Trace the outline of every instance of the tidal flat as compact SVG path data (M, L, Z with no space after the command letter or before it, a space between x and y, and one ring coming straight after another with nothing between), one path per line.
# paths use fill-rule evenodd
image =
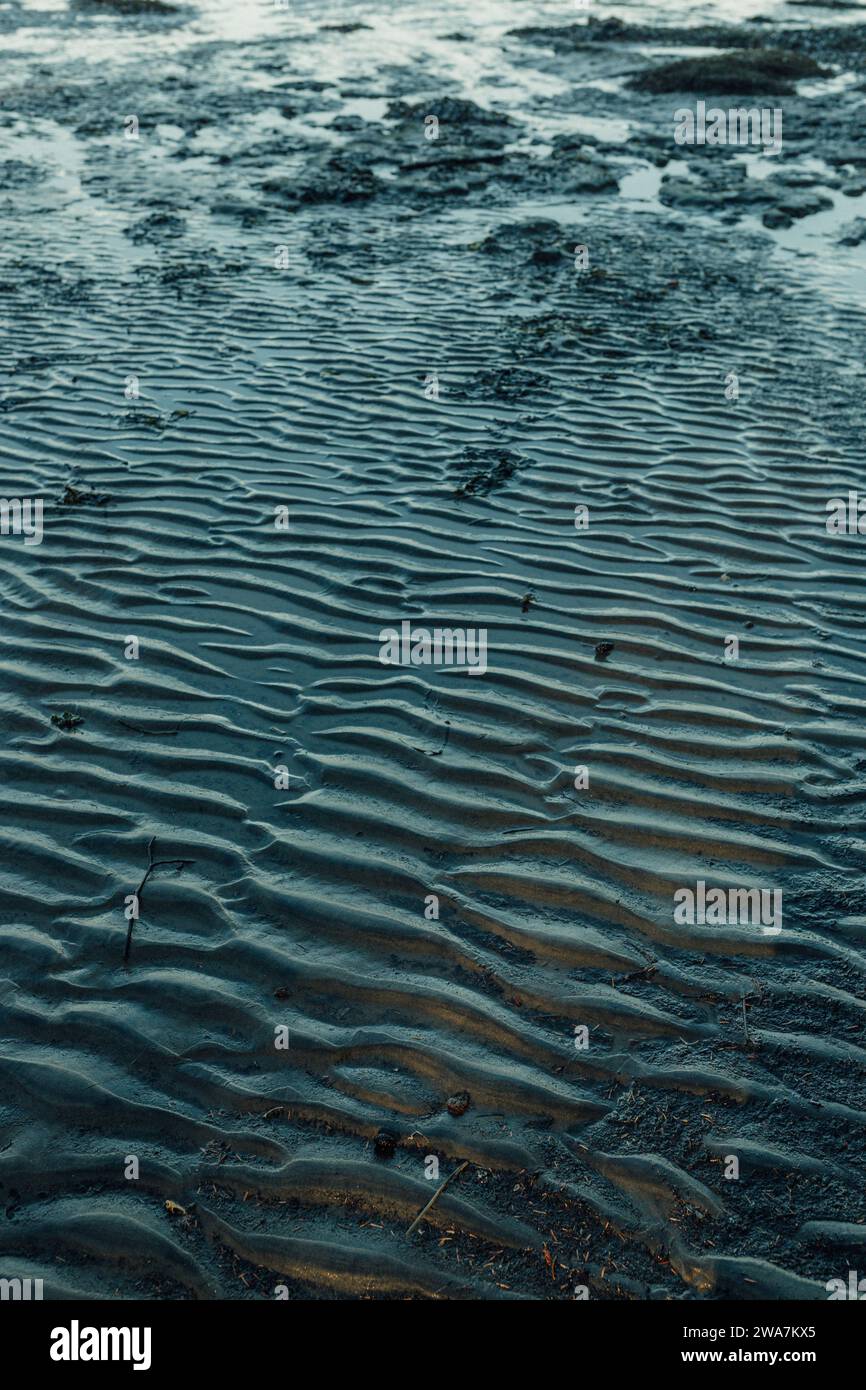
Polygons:
M866 535L827 526L828 500L865 491L866 17L856 6L753 3L570 6L557 0L406 0L406 4L13 0L0 11L0 496L0 642L0 1277L42 1279L45 1298L254 1299L822 1300L861 1263L866 1219L863 862ZM781 145L676 142L675 112L697 104L782 111ZM675 917L676 895L702 884L725 894L777 894L779 925ZM484 634L484 670L420 657L383 661L381 633ZM39 542L14 525L39 499Z

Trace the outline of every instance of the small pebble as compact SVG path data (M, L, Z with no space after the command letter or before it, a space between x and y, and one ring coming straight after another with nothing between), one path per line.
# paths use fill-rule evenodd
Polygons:
M383 1129L378 1132L373 1141L375 1155L379 1158L384 1159L389 1159L393 1157L397 1144L397 1136L390 1131Z
M447 1105L448 1112L453 1116L462 1116L470 1106L470 1094L466 1091L461 1091L448 1098Z

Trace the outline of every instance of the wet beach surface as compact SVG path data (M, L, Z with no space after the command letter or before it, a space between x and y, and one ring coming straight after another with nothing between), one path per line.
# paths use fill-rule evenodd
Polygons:
M863 486L866 169L866 9L790 5L650 7L518 3L398 7L63 5L0 11L1 496L46 498L43 544L0 537L3 666L0 813L0 1276L44 1277L46 1296L184 1298L466 1298L819 1299L862 1258L864 1235L864 640L863 537L826 534L826 500ZM672 113L701 99L784 111L784 152L675 146ZM381 664L379 632L404 622L488 630L487 673ZM783 932L674 922L674 891L697 882L783 890ZM704 88L700 65L680 93L646 72L722 56L734 94ZM765 48L799 56L766 95L741 85ZM437 1185L467 1162L411 1239L404 1234ZM149 867L143 890L127 961L125 905Z

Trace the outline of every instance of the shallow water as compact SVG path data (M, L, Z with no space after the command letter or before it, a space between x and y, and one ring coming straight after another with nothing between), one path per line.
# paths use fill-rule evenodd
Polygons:
M816 1297L856 1256L802 1235L806 1221L863 1222L862 865L863 537L826 535L825 500L862 484L862 248L835 248L837 226L862 212L862 196L779 232L663 208L655 166L628 149L637 121L617 71L554 61L506 36L518 24L572 21L566 4L362 6L239 6L209 0L184 22L75 14L53 4L4 11L6 82L29 93L3 105L2 494L46 497L44 543L3 536L2 955L2 1273L46 1278L46 1291L97 1297L270 1297L281 1282L296 1296L553 1297ZM381 179L396 190L407 157L395 154L385 104L447 93L514 116L514 145L543 160L554 136L576 130L617 146L621 189L595 197L494 180L478 199L403 195L282 206L260 196L263 180L301 181L315 142L345 143L332 119L360 115L381 137ZM698 882L783 889L783 933L674 922L674 890ZM414 623L487 629L486 673L381 664L381 629ZM432 1193L430 1157L442 1174L470 1162L411 1245L403 1232ZM150 841L163 867L143 887L127 963L125 904L145 876ZM693 20L782 12L744 2L679 9ZM590 245L593 275L572 266L577 239ZM611 6L611 13L657 21L655 7ZM321 28L348 18L373 26L346 36ZM84 721L68 733L49 722L64 710ZM140 141L122 135L128 113L141 113ZM373 1141L383 1129L397 1140L391 1159ZM574 529L577 504L590 506L589 531ZM479 470L491 488L460 491Z

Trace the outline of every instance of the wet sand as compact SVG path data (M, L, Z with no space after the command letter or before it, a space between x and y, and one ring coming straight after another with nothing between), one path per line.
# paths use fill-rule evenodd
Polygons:
M568 6L448 4L392 11L179 7L177 14L124 14L102 6L3 11L0 122L2 496L45 498L43 543L0 537L3 661L0 916L0 1276L44 1277L46 1298L363 1298L819 1299L863 1257L864 1189L863 900L863 537L826 534L826 500L866 486L862 463L866 181L866 27L851 13L788 6L686 7L659 23L644 6L596 8L590 28ZM673 112L688 96L634 90L634 75L679 58L754 46L808 53L823 71L760 103L784 109L783 156L673 145ZM380 633L404 623L487 630L487 671L381 664ZM697 882L783 891L783 931L675 922L674 892ZM411 1239L404 1235L439 1183L467 1162ZM154 857L129 941L125 908L144 877Z

